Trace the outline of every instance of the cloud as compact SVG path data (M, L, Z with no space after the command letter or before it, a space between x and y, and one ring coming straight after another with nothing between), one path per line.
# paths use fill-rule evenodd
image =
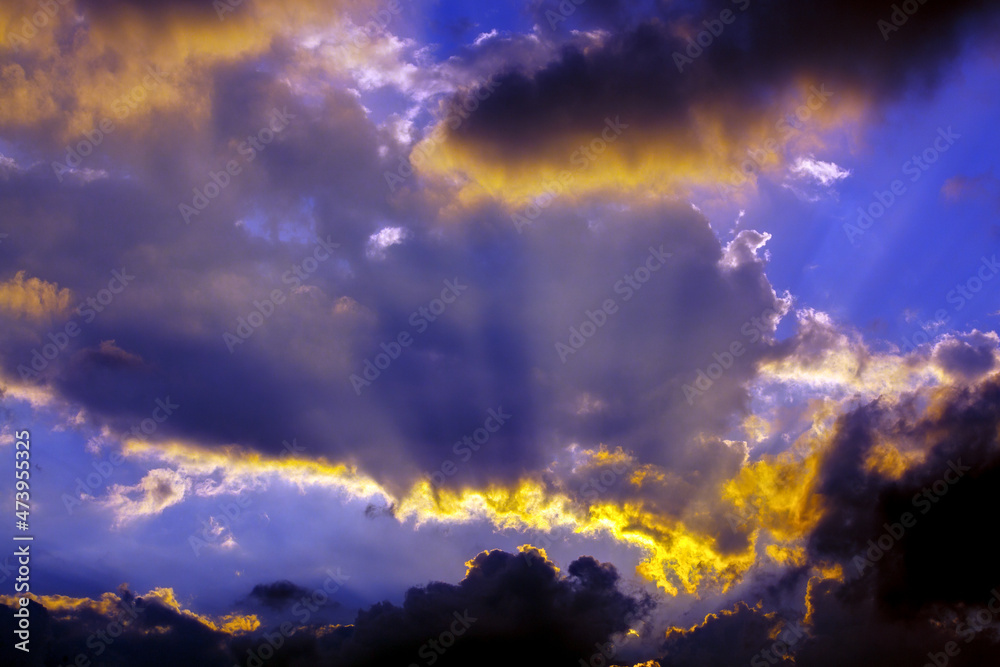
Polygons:
M182 501L191 486L190 480L173 470L157 468L151 470L136 484L131 486L113 485L108 489L108 496L102 502L114 512L116 525L123 525L136 519L158 514L165 509Z
M16 318L24 318L37 321L50 320L64 313L68 308L71 297L70 290L35 277L27 278L25 271L18 271L12 278L0 284L0 313Z
M522 235L497 211L486 213L481 229L441 231L428 210L413 216L404 242L388 246L385 261L368 260L371 236L404 226L355 217L311 175L350 161L371 180L359 179L355 194L366 201L366 189L382 187L376 159L357 157L340 139L365 134L366 121L354 115L356 102L340 100L342 113L323 120L296 106L288 110L326 128L345 153L335 157L315 150L316 138L295 133L264 151L230 189L271 191L265 203L275 206L272 241L248 234L231 223L245 214L237 200L217 200L197 224L183 230L174 199L120 182L74 187L51 206L61 212L38 220L39 250L22 258L29 266L48 262L44 248L55 249L62 219L76 220L66 242L84 241L90 214L119 230L110 243L89 250L108 267L135 266L136 279L72 341L73 351L51 362L52 389L122 431L148 416L155 399L168 396L183 406L156 434L208 450L234 445L272 455L292 436L310 444L310 456L355 467L399 497L427 472L456 456L452 445L481 425L486 410L501 406L514 417L462 472L461 485L510 481L547 466L558 452L575 442L592 449L604 440L668 466L674 454L657 443L683 440L701 428L717 428L747 397L744 384L769 346L766 342L745 353L693 410L682 388L738 337L742 324L766 311L784 312L787 306L764 278L763 235L745 236L723 248L714 237L706 219L685 205L654 205L596 211L594 229L581 225L573 206L555 203L529 235ZM311 260L315 245L311 240L280 240L277 211L284 211L318 236L341 244L333 256L300 282L293 269ZM348 379L404 331L415 341L358 397ZM620 306L600 332L563 362L556 347L609 298ZM223 339L277 288L284 298L264 324L230 355ZM446 279L470 286L435 322L419 315L441 292ZM101 276L72 260L63 269L74 293L95 294ZM32 337L0 342L8 376L32 356ZM134 220L106 203L109 192L126 197L160 223ZM21 192L49 192L51 179L33 173L22 177ZM645 280L651 249L665 253L664 264L640 286L633 274ZM373 192L367 211L396 221L400 216L376 203ZM413 399L412 386L428 383L435 388ZM583 396L602 410L579 413ZM374 143L358 142L358 155L376 151ZM300 164L301 180L286 171L289 164ZM543 431L550 446L532 444ZM612 352L627 348L635 353L630 359ZM667 341L678 354L659 353ZM440 374L442 359L453 372ZM261 118L241 121L252 128Z
M725 609L716 614L707 615L704 622L687 630L672 628L666 632L666 640L663 645L663 655L657 662L662 667L671 667L696 664L708 667L726 667L736 664L748 664L763 651L768 649L777 637L789 632L788 624L773 613L763 613L760 609L748 607L745 603L739 602L731 609Z
M998 583L989 564L993 554L988 542L996 531L992 514L981 509L992 505L989 494L999 470L1000 378L995 373L974 387L959 386L885 396L842 411L819 441L816 476L806 488L820 514L808 529L804 571L810 572L802 604L757 585L745 589L735 607L712 614L690 629L671 628L658 661L660 665L691 664L771 663L761 651L774 651L781 627L796 628L780 649L806 667L846 664L876 665L892 659L921 665L929 653L941 653L950 642L954 665L976 665L997 650L996 635L982 630L997 618L989 607ZM771 499L790 484L787 478L762 486L760 500ZM787 506L797 509L811 504L801 497Z
M458 586L438 583L409 590L401 607L384 602L360 613L352 627L335 633L327 656L338 665L353 666L417 662L439 653L441 665L510 665L524 659L536 664L574 664L581 658L588 659L595 651L595 641L599 646L625 631L645 613L648 603L617 591L618 574L613 567L585 556L572 563L564 576L539 551L529 550L520 555L500 551L484 552L469 562L468 574ZM441 650L448 640L430 644L452 628L462 629L463 624L468 626L447 650Z
M973 508L988 501L985 495L1000 466L996 427L1000 422L996 407L1000 402L1000 388L996 374L973 388L957 387L940 393L924 412L912 413L915 397L906 397L897 404L876 400L840 418L832 447L825 457L819 490L828 511L810 538L811 550L818 556L837 557L851 577L873 576L878 584L880 603L893 612L917 611L934 604L976 604L995 585L985 564L991 552L984 542L991 532L989 518L984 524ZM877 540L885 530L884 524L899 522L907 511L917 520L883 557L876 553L867 564L868 539ZM889 446L902 454L915 453L900 470L877 465L880 446Z
M988 197L997 198L999 179L991 173L985 173L974 176L960 174L947 179L941 187L941 192L948 201L956 202L978 197Z
M931 386L943 380L943 374L939 367L926 363L918 356L908 358L904 355L876 353L871 350L857 331L840 325L825 313L806 308L796 311L797 329L794 335L778 343L773 351L773 356L759 367L761 383L772 381L801 389L823 390L838 398L857 393L869 399L886 394L893 395L923 386Z
M266 488L281 502L309 490L349 511L379 517L370 530L469 531L479 549L501 534L533 531L533 543L566 532L631 559L628 584L612 566L584 556L562 572L540 551L480 553L457 586L435 582L364 610L353 625L333 626L333 609L298 626L272 665L311 659L349 665L420 662L422 648L468 610L477 620L440 661L461 664L577 664L610 641L630 659L676 664L753 659L787 620L803 618L810 635L795 647L798 665L888 658L876 632L904 644L913 661L959 631L933 625L932 613L977 611L989 594L986 534L973 526L995 483L997 334L950 334L909 354L878 352L855 330L775 289L766 270L774 240L767 227L740 230L727 244L700 211L670 197L687 188L780 169L827 187L847 177L847 169L819 159L827 133L874 113L916 83L930 84L965 39L986 32L993 15L974 3L927 4L887 46L874 25L884 8L858 2L818 8L789 2L749 7L686 72L676 71L674 54L723 3L657 8L641 18L620 3L587 2L574 17L583 33L487 34L438 64L411 39L388 32L341 59L337 47L367 20L327 2L275 8L248 0L221 21L207 3L77 3L0 67L11 101L0 113L0 131L24 137L30 158L0 158L0 194L12 225L33 230L30 244L15 234L2 248L17 250L18 272L0 287L0 365L5 399L44 403L54 424L117 441L140 474L95 500L107 525L168 535L190 502ZM172 663L233 664L265 641L250 616L194 617L163 591L148 596L156 625L132 627L107 654L125 665L143 651ZM957 458L972 467L902 543L855 578L852 559ZM68 653L110 618L106 603L49 599L55 651ZM241 600L273 630L309 589L273 573ZM82 327L36 382L13 380L64 314ZM92 317L68 313L71 298L98 294L124 264L137 280ZM395 193L384 178L415 157L410 138L444 127L444 139ZM66 173L50 169L117 108L116 128ZM184 406L148 440L128 434L166 396ZM291 121L264 149L246 150L277 109ZM649 600L624 588L647 586L663 601L655 629L639 624ZM490 409L512 415L481 447L469 447ZM218 192L187 225L177 207L212 190ZM491 73L499 84L483 100L466 84ZM532 201L539 213L519 229L510 216ZM445 281L468 286L442 312ZM854 617L866 626L856 646L844 640ZM963 197L972 185L958 179L944 193ZM245 332L236 348L227 350L223 333ZM359 393L350 377L377 374ZM289 439L307 448L284 456ZM405 111L384 112L399 96Z
M369 237L366 253L369 258L376 259L384 259L386 255L386 251L389 247L403 243L409 234L404 227L384 227Z
M28 0L6 3L0 17L5 37L0 51L5 61L0 77L12 101L0 113L0 128L17 129L42 139L46 130L58 146L68 141L74 145L89 133L98 132L102 119L110 119L116 126L114 135L136 131L154 134L157 114L183 112L193 119L204 119L211 115L211 72L214 67L264 54L276 43L316 24L319 19L343 11L344 3L326 0L297 2L294 7L278 8L265 3L248 1L235 5L217 3L233 10L220 14L212 3L180 2L141 3L128 1L106 3L92 2L58 3L41 28L31 26L31 17L39 8ZM367 2L353 4L360 11Z
M156 667L185 663L226 666L229 655L223 647L228 635L213 621L180 608L171 589L155 589L140 597L123 585L117 592L105 594L100 600L55 595L30 598L29 608L34 634L31 643L31 655L71 664L79 655L89 661L99 660L108 665L146 664ZM0 624L12 637L16 621L13 615L16 602L8 595L0 600ZM14 649L13 642L5 642L0 653L8 664L16 664L22 654ZM247 619L243 626L252 627L252 619Z
M353 624L344 626L314 625L310 613L284 629L258 626L254 616L204 617L182 609L169 589L137 597L125 588L98 601L51 596L32 602L32 618L40 637L32 646L35 655L96 655L93 648L100 644L101 660L110 665L129 664L145 652L144 664L163 665L187 661L207 666L228 665L259 653L271 636L268 663L278 665L330 663L352 667L421 662L433 654L436 664L500 666L527 660L533 664L570 665L595 653L596 647L616 641L649 611L649 599L620 592L616 568L585 556L571 563L564 575L536 549L527 548L518 555L499 551L483 552L469 562L465 578L457 585L435 582L408 590L401 607L384 601L359 612ZM255 586L252 597L283 600L301 590L292 583ZM12 598L0 598L0 617L7 632L14 626ZM115 630L109 643L92 634L119 621L124 631ZM8 642L3 650L13 651Z
M877 22L888 19L892 8L850 1L815 10L790 0L768 4L719 2L660 6L629 21L590 15L590 26L612 28L601 44L587 48L570 45L542 67L529 70L515 67L498 71L496 90L479 101L474 90L457 94L447 110L474 109L461 123L441 123L448 139L420 169L429 176L465 176L476 184L467 189L520 207L558 181L560 170L571 171L574 157L584 166L588 145L601 156L573 181L573 197L597 194L654 192L681 195L693 185L733 185L734 175L742 179L781 165L791 139L821 147L823 132L881 112L881 105L914 86L931 88L968 37L981 38L998 18L994 9L974 1L924 7L886 44ZM610 117L629 126L617 142L602 148L600 135ZM809 122L790 125L786 117L797 114ZM722 27L714 37L705 26L710 20ZM728 25L717 19L724 10L730 11ZM753 155L761 156L741 170ZM695 38L709 43L698 47Z
M828 186L847 177L851 174L850 170L843 169L834 163L816 160L810 156L809 158L801 157L797 158L791 167L792 174L804 178L810 178L824 186Z
M97 348L81 350L77 358L77 363L107 367L140 367L144 365L141 357L130 353L117 346L113 340L101 341Z
M934 345L933 360L949 374L957 378L973 381L993 371L997 365L997 352L1000 345L1000 339L995 332L980 332L976 330L966 335L947 335Z
M296 599L308 595L310 591L287 580L283 580L267 584L258 584L251 590L250 597L270 607L279 608L289 605Z

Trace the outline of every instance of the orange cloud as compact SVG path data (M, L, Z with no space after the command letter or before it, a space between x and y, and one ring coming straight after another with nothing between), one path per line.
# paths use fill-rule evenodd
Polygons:
M57 284L47 282L36 277L25 279L25 271L19 271L13 278L0 284L0 312L16 317L39 321L48 319L64 313L69 307L71 293L68 288L60 289Z
M40 28L28 30L25 23L39 9L35 3L25 0L0 8L0 85L4 90L5 103L0 106L0 128L44 128L59 135L59 140L70 141L96 129L104 118L128 126L143 123L155 111L182 111L189 122L198 123L212 111L212 67L263 54L277 39L296 38L325 24L334 24L347 9L358 10L368 4L367 0L312 0L287 4L247 1L220 16L209 2L197 9L166 8L119 3L106 7L79 2L55 3L57 9Z

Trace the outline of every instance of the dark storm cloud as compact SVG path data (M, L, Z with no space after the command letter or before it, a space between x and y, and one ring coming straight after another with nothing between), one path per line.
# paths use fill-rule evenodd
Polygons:
M818 492L823 496L826 514L809 539L812 562L838 562L844 567L844 581L827 580L810 589L809 600L813 610L807 639L795 648L795 662L808 667L847 664L925 664L929 654L942 655L955 665L985 665L998 650L995 637L969 618L994 618L987 606L998 584L995 538L1000 526L994 490L1000 481L1000 381L994 377L975 389L953 389L941 407L926 413L919 412L920 400L906 397L896 406L877 401L840 417L833 443L824 460ZM871 470L866 462L876 442L889 441L903 448L929 449L926 459L895 478Z
M459 484L516 477L548 464L552 453L575 440L590 448L606 440L696 476L727 460L662 444L683 441L694 432L725 429L729 414L747 404L745 382L768 347L765 343L743 356L692 408L682 388L741 335L740 324L779 304L753 251L763 237L742 234L725 253L702 215L686 207L597 208L585 217L568 206L553 204L528 234L518 234L502 211L490 208L470 212L467 224L441 230L427 202L403 209L388 201L382 172L398 155L377 156L384 135L367 120L354 96L332 92L312 107L294 101L285 85L256 66L236 65L216 71L215 123L198 130L165 115L140 152L122 143L108 148L137 175L60 185L42 169L24 171L0 185L18 220L34 227L33 237L10 239L25 272L73 290L72 307L105 289L115 269L136 277L105 309L88 317L72 312L83 333L43 372L41 381L125 430L166 396L183 406L156 436L182 436L207 446L236 443L276 454L294 436L313 454L354 461L387 483L403 485L457 457L453 446L481 426L490 409L513 415L453 480ZM11 377L44 341L49 330L17 321L0 354ZM349 380L404 331L415 340L359 397ZM187 225L177 211L232 159L244 169ZM284 298L260 328L230 352L222 339L277 289ZM294 116L274 141L245 162L238 143L267 124L275 108ZM610 297L620 308L582 348L561 356L559 348ZM377 259L369 254L369 237L385 226L403 226L409 234ZM468 287L434 322L418 314L445 290L446 280ZM316 250L315 238L340 245L302 282L289 274Z
M249 597L271 607L278 608L288 605L296 599L307 595L311 592L302 587L298 586L287 580L283 580L268 584L259 584L253 587Z
M824 480L819 491L826 497L828 512L810 539L814 555L842 559L848 577L869 576L876 579L880 603L894 613L915 613L932 605L977 604L996 583L994 537L1000 529L999 507L992 490L1000 479L1000 383L995 377L976 389L956 389L938 415L929 414L913 421L906 416L917 405L905 401L897 410L875 403L842 418L835 445L824 464ZM898 443L917 443L930 448L926 460L906 471L898 480L887 479L863 465L870 449L882 437ZM908 514L912 527L903 523Z
M704 623L688 631L668 630L666 640L663 646L663 656L659 660L661 667L680 667L690 665L697 665L705 667L727 667L747 664L776 641L772 637L773 633L787 634L789 639L800 632L799 628L783 621L775 614L765 614L740 602L733 607L708 616Z
M972 625L944 609L928 609L923 614L904 617L887 616L872 579L855 579L845 584L829 580L817 584L810 592L810 600L813 611L808 637L795 646L795 664L805 667L834 667L846 664L873 666L889 664L912 665L945 664L955 667L973 667L994 663L1000 646L989 632L972 631ZM981 592L975 605L955 608L962 616L984 611L992 595L990 587Z
M436 582L409 590L401 607L384 601L358 613L353 625L324 629L311 625L260 628L259 632L234 637L212 630L204 622L173 610L154 598L136 599L127 590L119 592L123 615L116 608L105 615L92 610L54 615L32 602L34 655L67 662L81 652L94 658L94 649L86 647L88 639L126 613L125 632L109 643L91 639L91 645L103 644L99 663L110 666L144 664L156 666L172 664L229 665L263 655L270 666L334 664L344 667L425 664L432 655L438 665L506 666L520 663L569 667L590 656L645 615L652 605L648 598L632 596L619 590L619 576L614 567L585 556L571 563L564 575L535 551L517 555L494 550L475 557L464 580L456 585ZM255 587L251 596L270 599L298 596L302 589L286 581ZM4 606L1 617L5 632L11 633L12 609ZM276 646L278 650L260 652L262 646Z
M697 665L728 667L735 665L758 667L783 663L782 655L794 655L794 664L803 667L838 667L846 664L870 667L892 664L921 666L935 662L960 667L972 667L993 663L1000 647L992 634L974 619L978 613L986 622L997 617L987 606L996 588L984 590L976 604L958 608L959 615L935 608L917 616L886 617L871 579L856 579L845 584L831 580L819 582L810 589L808 596L812 611L808 624L799 612L765 613L740 602L730 609L709 615L703 623L687 631L670 630L658 661L662 667Z
M816 580L805 595L811 610L807 623L801 610L792 609L775 614L765 610L797 605L786 593L800 587L810 568L793 570L773 587L750 586L734 609L711 615L691 630L669 632L660 665L775 664L759 652L774 647L774 629L778 616L804 629L788 645L797 665L812 667L841 665L926 664L936 655L939 664L969 666L991 663L1000 649L995 633L986 629L1000 617L1000 579L995 566L997 556L995 536L1000 530L995 490L1000 481L1000 379L994 376L977 387L951 389L941 405L927 411L924 397L904 396L897 405L880 399L841 416L823 461L817 488L825 508L824 516L809 538L808 564L840 563L844 579ZM904 452L928 450L926 458L897 477L870 469L869 456L877 443L892 442ZM761 601L765 611L745 606Z
M227 665L228 652L225 648L227 635L212 629L194 617L181 613L152 596L138 597L124 586L112 597L113 603L109 608L84 607L71 611L64 609L48 610L34 601L29 603L32 637L29 655L16 650L6 639L0 647L6 665L43 665L98 664L110 667L131 667L138 664L163 667L181 664ZM0 605L0 626L7 637L12 637L16 621L13 607Z
M612 32L602 47L582 49L572 45L545 67L533 72L507 71L498 76L499 86L456 131L461 139L489 145L490 150L514 159L541 149L558 136L588 135L609 116L617 115L640 130L691 131L689 113L698 105L716 109L734 137L768 105L768 94L778 92L804 78L841 92L850 90L875 99L891 97L910 86L932 84L968 35L985 35L997 19L996 5L982 0L965 0L948 3L925 3L886 41L877 21L891 19L893 4L858 0L815 4L786 0L766 3L749 0L670 4L637 26L625 28L613 3L605 26ZM674 53L686 54L689 41L681 36L688 27L692 38L704 30L712 42L679 72ZM703 21L713 21L719 36L708 33ZM718 21L722 10L731 12L728 26Z
M512 665L521 662L548 666L575 665L594 654L596 645L606 644L615 635L625 631L649 609L648 600L629 596L617 589L618 575L614 567L584 556L570 564L566 575L561 575L535 552L523 555L494 551L478 555L472 562L468 575L458 586L439 583L409 590L401 608L385 602L360 613L352 629L344 628L327 649L332 663L352 667L389 664L426 664L427 655L440 655L437 665ZM441 641L429 644L453 629L462 630L451 647L441 651Z

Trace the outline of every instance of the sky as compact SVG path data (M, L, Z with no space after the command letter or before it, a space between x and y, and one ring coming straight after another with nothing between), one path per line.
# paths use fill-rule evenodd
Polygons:
M0 658L5 665L536 666L987 665L1000 658L1000 583L994 551L1000 478L1000 134L993 129L1000 114L1000 6L979 0L803 3L790 0L534 0L485 3L420 0L103 0L9 1L0 5L0 491L10 512L0 559Z

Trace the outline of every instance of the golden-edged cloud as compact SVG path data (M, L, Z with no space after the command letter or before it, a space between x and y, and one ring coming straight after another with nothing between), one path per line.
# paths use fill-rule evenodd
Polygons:
M10 279L0 284L0 313L14 317L37 321L49 320L65 313L68 309L71 297L69 288L61 288L55 283L51 283L36 277L26 278L25 271L19 271Z
M867 113L868 105L862 96L850 90L832 90L810 81L793 84L772 105L749 107L738 113L729 100L694 103L682 117L664 121L646 116L629 117L626 105L621 113L610 113L591 127L550 125L547 132L524 128L533 138L530 148L514 150L502 143L464 132L463 101L490 93L477 88L444 109L448 115L412 151L409 159L419 173L428 180L461 184L456 197L465 205L492 198L530 219L533 206L547 207L553 198L575 202L594 197L624 197L631 201L684 195L696 188L721 189L731 196L751 193L760 175L786 169L800 154L824 148L828 133L848 129ZM517 135L517 127L507 131Z
M0 31L5 37L0 46L0 85L5 91L0 110L0 128L44 129L66 142L94 132L105 118L121 126L149 123L153 111L182 111L189 122L198 123L212 113L213 93L212 67L262 55L281 39L291 39L320 25L336 23L343 12L364 9L366 1L316 0L282 4L248 1L220 15L210 2L200 7L188 5L140 5L126 2L112 3L108 6L76 0L61 4L42 26L29 31L23 22L39 10L37 4L26 1L6 4L0 12Z
M154 602L174 612L179 616L204 626L207 630L233 635L249 633L260 627L260 621L255 614L227 614L220 617L214 617L198 614L183 607L171 587L159 587L139 596L127 596L122 593L106 592L99 598L75 597L63 595L38 595L31 592L25 596L43 606L50 615L61 620L72 620L88 613L112 619L123 616L128 607L133 606L135 597L141 598L147 604ZM20 596L0 595L0 604L16 608ZM156 632L155 626L146 632ZM141 608L131 613L141 613Z

